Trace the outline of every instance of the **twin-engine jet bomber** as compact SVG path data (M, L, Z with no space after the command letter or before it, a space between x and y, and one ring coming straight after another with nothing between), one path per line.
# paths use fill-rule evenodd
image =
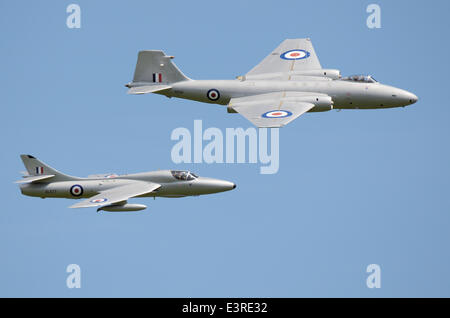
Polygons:
M99 175L92 175L85 178L74 177L61 173L45 164L31 155L20 155L27 171L22 180L17 181L20 185L21 192L25 195L44 198L64 198L73 199L88 198L76 204L69 208L79 208L98 207L97 211L122 212L143 210L147 206L140 204L130 204L126 200L136 197L176 197L195 196L222 192L234 189L237 185L228 181L197 176L193 172L185 171L164 170L124 175L109 174Z
M125 85L129 94L141 94L152 93L210 103L226 105L229 113L239 113L258 127L282 127L306 112L320 112L335 109L369 109L397 107L411 105L418 100L417 96L407 91L379 83L371 76L361 75L342 77L337 69L323 69L315 52L310 39L286 39L274 51L245 75L233 80L192 80L184 75L172 61L173 57L158 50L139 51L133 81Z

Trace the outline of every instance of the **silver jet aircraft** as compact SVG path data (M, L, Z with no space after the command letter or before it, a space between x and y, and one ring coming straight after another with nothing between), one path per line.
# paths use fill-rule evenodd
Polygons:
M263 60L245 75L233 80L192 80L184 75L172 61L173 57L158 50L140 51L139 53L133 81L125 85L129 94L141 94L152 93L210 103L226 105L229 113L239 113L258 127L282 127L306 112L320 112L335 109L369 109L397 107L411 105L418 100L417 96L405 90L379 83L371 76L360 75L341 77L339 69L322 69L310 39L287 39Z
M76 204L69 208L79 208L98 207L97 212L102 210L111 212L134 211L144 210L147 206L140 204L131 204L126 201L134 197L176 197L195 196L216 193L234 189L236 185L230 181L200 177L189 171L183 171L165 170L123 175L110 174L92 175L85 178L73 177L62 173L45 164L31 155L20 155L27 170L22 180L17 181L20 185L21 192L25 195L44 198L64 198L73 199L88 198Z

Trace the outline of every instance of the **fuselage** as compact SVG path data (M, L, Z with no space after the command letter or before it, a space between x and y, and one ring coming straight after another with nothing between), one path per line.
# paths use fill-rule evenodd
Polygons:
M136 181L146 181L161 184L161 188L141 197L176 197L193 196L216 193L231 190L237 186L234 183L224 180L202 177L198 177L192 174L186 175L185 180L177 179L171 170L156 171L141 173L116 176L109 176L106 178L77 178L76 180L51 182L28 183L20 185L21 192L25 195L46 198L68 198L72 199L87 198L91 197L103 191L132 183Z
M235 98L259 94L284 91L307 92L313 94L324 94L330 96L333 102L330 109L316 108L311 109L311 111L319 111L335 109L368 109L398 107L410 105L417 101L417 96L405 90L375 82L376 83L355 82L340 80L335 80L324 77L305 77L300 80L281 81L271 80L195 80L183 81L171 84L171 89L165 90L157 93L170 97L174 97L188 99L208 103L227 105L231 98ZM212 98L207 93L215 89L219 95Z

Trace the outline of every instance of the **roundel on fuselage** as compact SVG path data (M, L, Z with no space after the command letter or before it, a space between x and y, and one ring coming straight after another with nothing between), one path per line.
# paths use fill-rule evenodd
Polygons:
M215 101L219 99L220 98L220 94L218 90L216 89L210 89L209 91L208 89L207 95L208 99L212 100L210 101Z
M71 196L72 195L76 197L78 197L82 195L83 193L83 189L81 185L73 185L70 189Z

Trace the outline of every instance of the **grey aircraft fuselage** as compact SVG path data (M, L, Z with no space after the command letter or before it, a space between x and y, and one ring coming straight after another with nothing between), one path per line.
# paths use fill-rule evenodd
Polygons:
M191 180L179 180L175 178L169 170L156 171L132 174L121 175L110 178L74 178L68 181L57 181L21 184L20 187L22 194L29 196L45 198L67 198L72 199L89 198L102 192L111 189L121 186L131 184L136 181L146 181L161 184L160 188L148 194L135 197L176 197L195 196L216 193L231 190L237 186L233 183L228 181L218 179L203 177L197 177ZM74 196L70 189L76 185L81 186L83 190L81 195Z
M190 80L172 83L170 89L161 91L155 93L167 96L223 105L227 105L231 98L242 97L259 94L284 91L307 92L314 94L325 94L331 97L332 101L332 105L323 107L319 105L310 110L310 112L321 111L325 111L333 109L372 109L381 108L402 107L413 104L418 100L417 96L408 91L391 86L378 83L355 82L338 79L334 79L323 77L302 76L301 80L295 81L249 80ZM215 89L220 92L220 97L216 100L210 100L207 96L207 92L212 89ZM140 83L134 83L137 87Z
M64 174L44 163L32 155L22 154L21 158L26 169L21 180L16 181L20 186L22 194L35 197L49 198L83 199L69 208L84 208L97 207L97 211L119 212L138 211L145 209L146 205L129 203L129 199L140 197L166 197L171 198L175 197L196 196L228 191L237 187L233 182L217 179L200 177L189 171L177 170L162 170L131 174L118 175L114 174L101 174L91 175L86 178L77 177Z
M228 113L239 113L256 126L262 128L278 128L288 124L306 112L320 112L335 109L369 109L401 107L413 104L418 100L417 96L405 90L379 83L372 76L358 75L342 77L338 69L323 69L309 38L299 38L297 39L286 39L259 63L244 75L232 80L194 80L188 77L172 62L173 56L166 55L162 50L142 50L138 54L133 80L124 85L129 88L127 93L133 95L152 93L202 102L226 105Z

